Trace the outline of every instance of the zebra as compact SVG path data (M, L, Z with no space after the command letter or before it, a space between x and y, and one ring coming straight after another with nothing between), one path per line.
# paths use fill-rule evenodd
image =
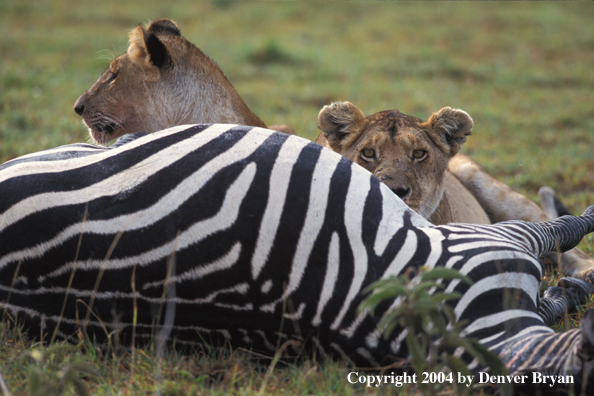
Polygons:
M233 345L273 352L280 341L296 339L320 355L347 360L357 366L379 367L407 354L402 328L385 340L376 324L398 301L388 301L373 312L357 310L365 296L361 291L380 278L438 266L456 269L473 281L472 286L456 280L442 282L447 291L462 292L460 300L452 303L458 321L465 321L462 335L475 338L501 357L513 375L538 371L544 375L573 375L578 386L592 383L594 360L594 311L588 311L580 328L555 334L539 313L539 289L543 268L537 257L558 247L565 252L594 230L594 205L580 217L566 216L540 224L512 221L490 225L451 224L436 227L414 212L373 175L342 156L302 138L255 127L213 124L179 126L136 138L112 148L75 144L30 154L0 165L0 311L23 324L32 336L74 339L81 329L99 342L116 333L121 342L148 341L162 325L177 345ZM553 297L572 290L561 285ZM474 361L468 364L474 372L480 369Z

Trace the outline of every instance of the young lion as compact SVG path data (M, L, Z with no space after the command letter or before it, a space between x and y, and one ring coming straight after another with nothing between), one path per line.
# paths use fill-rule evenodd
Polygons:
M150 24L147 29L139 25L128 34L130 44L126 53L113 60L107 69L94 84L77 99L73 109L83 118L93 140L100 144L106 144L113 139L125 134L143 131L148 133L183 124L210 123L232 123L262 127L266 127L263 121L252 113L218 66L199 49L183 37L177 25L169 19L159 19ZM291 129L283 125L270 128L291 134Z
M169 19L158 19L145 28L139 25L130 34L130 44L127 52L114 60L94 85L76 100L74 108L89 129L92 139L101 145L123 135L142 131L148 133L178 125L200 123L235 123L244 125L265 127L264 122L252 113L217 65L190 42L183 38L177 25ZM479 172L474 171L478 165L469 158L457 154L450 163L450 172L445 171L449 158L454 155L465 138L460 137L452 147L450 155L442 158L431 175L440 177L429 182L425 197L430 197L429 210L415 208L414 200L418 198L418 189L411 190L410 198L399 194L410 205L436 224L444 224L452 221L478 223L494 221L489 209L494 208L510 219L542 221L546 218L540 209L529 200L493 179L479 168ZM351 118L361 121L366 117L349 106L345 106L345 123ZM594 263L583 266L584 259L568 265L575 272L592 270ZM499 197L487 189L493 187L502 191L507 203L502 209L496 204ZM268 128L287 133L295 133L287 125L276 125ZM468 135L472 126L472 120L464 111L460 119L468 118ZM456 159L466 159L456 168ZM323 144L324 136L320 135L317 142ZM349 155L332 147L336 151L352 159ZM382 180L389 185L387 176L383 175ZM330 107L336 110L340 107L336 104ZM480 201L482 191L485 201ZM460 182L468 184L466 189ZM432 188L438 194L431 194Z
M470 133L474 122L465 111L446 107L431 115L427 121L403 114L397 110L385 111L366 116L350 102L337 102L323 108L319 113L318 122L321 132L315 142L330 148L362 166L374 174L414 210L433 223L438 225L456 222L486 224L509 220L521 220L535 222L548 221L549 217L533 202L487 174L481 166L471 158L458 152ZM560 257L553 252L547 256L555 263L561 263L572 276L594 279L594 261L579 249L573 249Z

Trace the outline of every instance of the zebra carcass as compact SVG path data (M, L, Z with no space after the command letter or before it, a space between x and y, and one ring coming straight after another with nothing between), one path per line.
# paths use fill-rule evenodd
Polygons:
M586 316L584 328L554 334L539 313L539 287L543 269L537 258L546 251L572 248L594 228L594 206L579 217L566 216L541 224L512 221L489 226L458 224L436 227L417 215L373 175L339 155L298 137L252 127L215 124L177 127L148 135L111 149L83 144L66 146L21 157L0 166L0 309L23 322L32 335L55 333L66 340L82 328L98 340L116 332L122 342L130 342L135 304L138 308L135 337L149 339L167 315L172 337L177 344L222 343L274 351L278 338L303 340L322 354L346 358L359 365L376 366L388 363L395 356L408 356L399 331L387 340L381 337L376 323L391 304L375 311L375 316L356 310L364 297L362 290L378 279L424 267L442 266L459 270L474 283L445 282L446 289L463 293L454 306L457 320L466 322L463 335L476 339L501 356L513 374L537 371L547 375L573 375L576 379L591 378L594 349L593 311Z

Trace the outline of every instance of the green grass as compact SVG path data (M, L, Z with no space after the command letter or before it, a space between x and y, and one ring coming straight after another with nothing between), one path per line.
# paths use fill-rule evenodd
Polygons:
M538 202L536 193L541 184L553 187L575 214L594 203L594 66L594 6L592 2L449 2L445 3L275 2L179 1L41 1L1 0L0 11L0 163L27 153L59 145L88 140L86 131L72 108L77 97L95 81L111 59L127 49L127 30L154 18L169 17L178 22L183 34L219 64L250 108L268 124L289 123L300 135L313 140L318 135L317 115L322 106L334 101L349 100L367 114L394 108L423 119L446 105L463 109L475 119L474 133L462 148L498 179ZM204 355L172 356L162 366L163 382L157 382L154 354L149 349L137 351L133 364L129 353L99 354L84 346L60 346L69 352L54 352L57 363L66 365L71 354L99 369L99 375L88 377L87 383L99 394L152 394L156 387L163 386L166 394L224 393L257 394L267 373L261 359L243 354L236 369L232 358ZM391 388L367 389L346 383L347 368L332 362L309 362L302 364L281 361L267 381L264 393L311 394L360 394L393 392ZM44 364L25 357L35 346L5 333L0 334L0 370L13 394L25 394L32 366ZM589 235L579 247L594 256L594 236Z

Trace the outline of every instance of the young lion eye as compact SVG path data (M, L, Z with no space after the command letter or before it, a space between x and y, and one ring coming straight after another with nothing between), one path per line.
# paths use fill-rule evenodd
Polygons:
M362 150L362 155L367 158L373 158L375 155L375 150L371 149L366 149Z
M423 158L426 154L426 151L424 150L414 150L413 152L413 156L415 159L419 159Z

